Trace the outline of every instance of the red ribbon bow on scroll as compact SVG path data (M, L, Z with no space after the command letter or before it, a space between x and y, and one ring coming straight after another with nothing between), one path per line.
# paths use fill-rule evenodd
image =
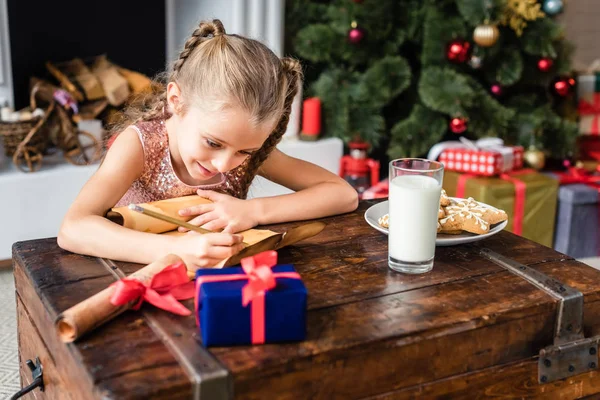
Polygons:
M593 102L591 103L585 100L586 99L581 99L579 103L578 108L579 113L583 116L593 115L592 123L590 128L590 132L585 132L594 135L600 135L600 93L593 93Z
M181 262L168 266L154 276L148 284L146 284L134 278L124 278L110 285L115 286L115 290L110 299L111 304L118 306L124 305L137 299L137 303L131 309L138 310L144 301L152 304L157 307L176 314L186 316L192 313L178 301L188 299L194 297L194 282L189 280L187 274L185 265Z
M245 308L249 303L251 307L251 339L253 344L261 344L265 342L265 295L267 291L275 287L277 278L284 278L301 279L300 275L295 272L284 272L274 273L271 268L277 264L277 252L273 250L261 253L241 260L242 269L246 274L216 275L211 275L198 277L196 282L199 295L200 287L203 283L239 280L248 280L248 282L242 289L242 304ZM195 307L198 325L198 314L199 296L197 294Z

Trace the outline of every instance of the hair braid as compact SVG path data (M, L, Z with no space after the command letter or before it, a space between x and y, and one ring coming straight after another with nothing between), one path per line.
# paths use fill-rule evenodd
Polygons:
M264 143L260 149L250 157L245 166L245 172L241 180L241 186L240 190L243 198L247 196L248 190L259 168L280 141L286 130L288 123L294 98L302 81L302 71L300 63L294 59L286 57L281 59L282 67L282 75L281 79L285 80L284 84L285 88L285 97L283 113L274 130Z
M178 60L173 65L173 71L175 75L178 74L187 59L198 45L206 40L216 36L225 34L225 29L221 21L217 19L215 19L210 22L202 21L194 31L191 36L186 42L183 49L180 53Z
M204 21L199 24L185 44L178 58L174 63L172 68L172 72L170 76L166 73L161 74L152 82L150 90L132 99L125 110L119 115L111 125L111 130L118 132L122 131L130 124L142 120L147 121L159 118L165 118L169 116L166 89L166 83L176 78L185 62L199 44L212 37L225 34L225 30L221 21L217 19L210 21Z

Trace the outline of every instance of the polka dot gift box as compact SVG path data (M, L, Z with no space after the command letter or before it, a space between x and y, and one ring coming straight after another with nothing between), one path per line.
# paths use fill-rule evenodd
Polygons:
M491 138L481 139L478 141L474 142L463 139L459 142L454 141L440 143L433 147L428 156L429 159L437 159L444 164L446 170L467 173L482 176L493 176L523 168L523 159L524 149L520 146L505 146L501 139Z

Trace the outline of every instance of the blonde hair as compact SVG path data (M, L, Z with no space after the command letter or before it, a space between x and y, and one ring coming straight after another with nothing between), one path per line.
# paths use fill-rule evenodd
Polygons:
M167 82L176 82L181 89L182 99L181 111L185 112L190 103L198 104L212 97L223 99L247 111L251 116L251 122L257 125L278 117L278 122L273 131L259 150L252 154L239 168L243 168L238 195L246 197L248 189L259 168L280 140L285 132L290 115L292 102L302 81L302 70L298 61L290 58L279 58L265 45L255 40L236 35L227 34L220 20L202 21L186 42L178 58L173 64L171 70L153 84L151 93L131 103L119 124L119 129L141 120L150 120L165 117L168 113L166 86Z

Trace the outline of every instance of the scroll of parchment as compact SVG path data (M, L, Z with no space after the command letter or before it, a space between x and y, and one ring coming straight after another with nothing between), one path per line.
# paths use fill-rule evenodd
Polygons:
M68 343L72 342L84 334L112 319L132 307L136 302L134 301L122 306L115 306L111 304L110 299L115 290L115 286L110 286L89 298L79 303L60 314L57 318L55 325L60 338L63 342ZM170 254L162 258L133 273L129 277L134 278L145 284L149 283L154 275L161 271L168 266L182 261L177 255Z
M243 251L213 267L217 268L239 264L240 258L251 256L267 250L275 250L318 234L326 226L321 222L312 222L292 229L283 233L278 233L270 230L250 229L240 233L243 237L243 242L250 244ZM132 230L153 233L159 233L176 236L185 234L176 230L177 226L131 210L126 206L114 208L107 213L106 217L112 221ZM212 201L195 195L176 198L141 204L144 208L164 214L183 221L188 221L194 217L183 217L178 215L178 210L200 204L208 204Z

